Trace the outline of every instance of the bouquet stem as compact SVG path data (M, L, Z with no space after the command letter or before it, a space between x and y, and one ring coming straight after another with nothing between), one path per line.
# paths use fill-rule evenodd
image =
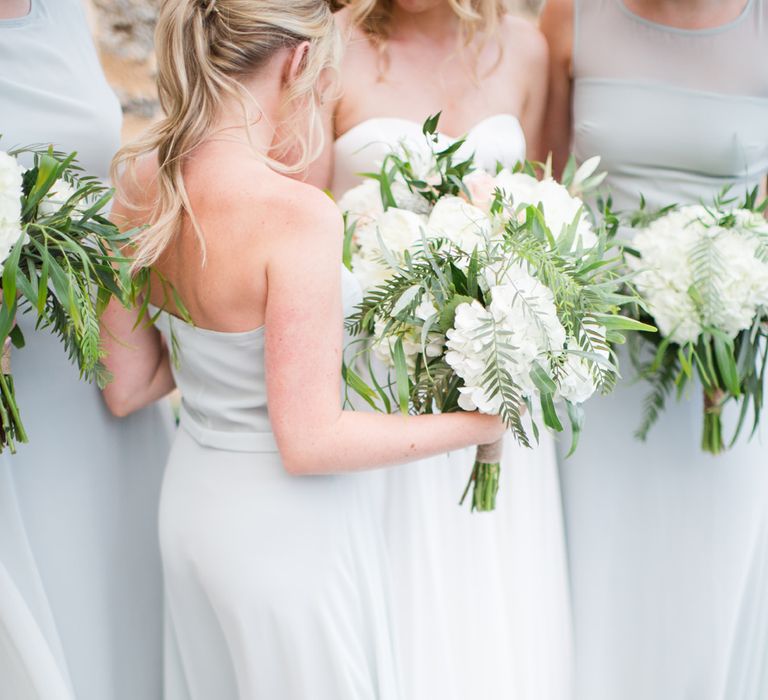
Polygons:
M0 361L0 453L7 445L12 453L16 453L16 442L27 443L28 439L22 423L15 397L14 387L11 372L11 345L10 340L6 339Z
M712 391L705 391L704 396L704 426L702 438L702 449L714 455L720 454L724 449L722 425L722 406L724 394L719 388Z
M471 509L481 512L489 512L494 510L496 505L496 496L499 488L500 464L503 448L503 438L493 443L478 446L474 465L469 481L460 501L460 506L464 502L471 486L474 486L473 491Z

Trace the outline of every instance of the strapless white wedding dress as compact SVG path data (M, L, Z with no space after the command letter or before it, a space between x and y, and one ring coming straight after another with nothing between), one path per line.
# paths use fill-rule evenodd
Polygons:
M497 509L493 514L473 514L457 504L471 470L474 451L469 449L380 471L377 505L383 521L387 548L393 571L396 647L404 677L405 697L411 700L567 700L570 696L572 658L570 612L560 494L553 439L543 432L540 446L531 450L520 447L509 438L505 447ZM398 141L422 141L421 124L400 118L377 118L361 122L336 140L333 192L337 198L360 181L360 173L372 171ZM480 166L493 171L497 162L510 167L525 156L525 139L517 118L502 113L479 122L467 135L464 154L474 153Z

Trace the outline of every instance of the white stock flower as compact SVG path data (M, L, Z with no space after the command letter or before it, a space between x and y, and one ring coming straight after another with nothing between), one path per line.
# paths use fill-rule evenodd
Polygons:
M0 264L6 260L13 247L22 235L21 220L21 204L23 169L13 157L4 152L0 151Z

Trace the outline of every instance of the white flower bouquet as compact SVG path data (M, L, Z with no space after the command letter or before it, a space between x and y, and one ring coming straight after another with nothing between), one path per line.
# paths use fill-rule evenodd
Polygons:
M642 376L651 383L652 391L647 400L645 414L637 436L644 439L664 408L669 395L674 391L681 397L686 387L697 378L703 387L703 450L716 455L725 449L721 415L724 405L731 400L740 403L739 420L730 445L739 437L751 404L753 411L753 434L759 423L768 355L765 338L768 333L768 223L764 216L768 201L758 204L756 190L740 205L723 193L711 206L668 207L651 215L643 209L634 216L632 223L638 230L626 255L629 268L635 272L634 283L647 311L638 311L636 318L654 323L659 333L644 336L633 356ZM651 342L652 353L643 353Z
M36 314L38 327L48 328L59 337L70 359L78 365L83 378L103 385L109 378L101 362L103 355L100 339L99 316L113 296L127 304L134 302L140 289L149 284L148 274L142 273L132 279L129 260L121 255L121 247L129 241L131 232L123 233L105 218L104 211L113 193L97 180L82 174L73 154L66 156L49 149L21 149L0 153L0 268L2 276L2 302L0 306L0 347L4 348L0 377L0 452L7 447L15 452L17 442L28 442L16 401L10 366L11 345L22 349L25 342L21 329L15 323L18 312ZM26 170L17 159L24 154L32 160L32 167Z
M632 297L619 293L618 256L607 256L607 233L596 231L582 202L546 173L540 179L531 163L514 172L502 169L494 175L474 169L471 157L454 163L461 141L439 150L434 117L424 124L426 150L413 159L412 143L387 157L380 172L339 200L348 222L345 258L365 289L364 301L349 321L350 330L359 336L348 349L345 375L348 386L374 407L422 413L476 410L502 416L520 443L531 446L526 422L536 439L538 406L545 426L557 431L564 430L558 406L563 405L572 425L574 450L582 424L581 404L597 391L611 391L618 369L609 343L623 339L620 330L646 327L617 313ZM501 444L480 447L463 500L473 485L472 510L493 511L499 481ZM569 172L571 186L593 179L595 160ZM524 421L523 405L530 409Z

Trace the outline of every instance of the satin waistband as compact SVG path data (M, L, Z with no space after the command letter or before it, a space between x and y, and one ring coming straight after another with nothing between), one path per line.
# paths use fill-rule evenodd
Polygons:
M201 446L224 450L240 452L267 453L275 453L279 451L274 436L271 432L232 432L213 429L202 426L182 406L180 412L180 426Z

